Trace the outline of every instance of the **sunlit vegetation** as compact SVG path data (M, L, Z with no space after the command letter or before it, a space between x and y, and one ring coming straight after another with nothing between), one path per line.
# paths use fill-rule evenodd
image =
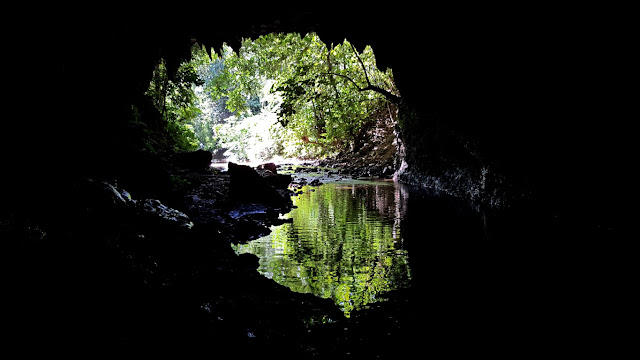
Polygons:
M358 150L366 140L368 130L382 114L388 114L390 104L399 102L399 94L395 86L391 69L382 71L377 68L373 50L368 46L360 51L346 40L340 44L324 44L317 35L312 33L304 36L297 34L268 34L254 40L246 39L237 51L226 45L217 52L196 44L192 47L192 60L183 63L175 75L168 74L163 61L157 65L147 93L160 113L163 122L171 134L177 148L188 150L199 148L231 154L239 160L254 159L267 159L275 156L307 158L321 157L345 150Z
M272 229L272 234L236 248L237 253L251 253L260 257L259 272L296 292L311 293L319 297L332 299L348 317L353 310L360 309L383 299L388 291L409 286L410 275L406 252L402 247L402 239L399 225L396 220L400 217L402 193L392 185L345 186L338 184L327 184L293 199L297 208L288 215L295 221Z

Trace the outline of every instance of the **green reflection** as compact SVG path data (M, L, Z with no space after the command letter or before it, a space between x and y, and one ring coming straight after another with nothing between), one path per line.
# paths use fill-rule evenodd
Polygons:
M406 251L402 249L402 239L399 225L405 204L403 190L392 183L329 183L314 189L304 188L305 193L293 198L296 208L286 215L294 221L274 228L270 235L236 247L237 253L253 253L261 259L258 272L297 292L310 293L323 298L330 298L349 316L351 311L383 299L381 295L391 290L409 286L410 275Z

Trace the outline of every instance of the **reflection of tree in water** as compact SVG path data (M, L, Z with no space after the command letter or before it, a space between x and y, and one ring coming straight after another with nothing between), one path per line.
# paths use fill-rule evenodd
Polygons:
M406 204L402 189L389 184L375 185L345 185L327 184L293 199L297 208L288 215L294 219L293 225L288 223L274 229L270 235L238 247L238 253L252 253L260 256L260 272L297 292L311 293L324 298L332 298L348 317L351 311L381 299L381 294L399 288L408 286L409 272L406 253L403 249L398 215L402 215Z

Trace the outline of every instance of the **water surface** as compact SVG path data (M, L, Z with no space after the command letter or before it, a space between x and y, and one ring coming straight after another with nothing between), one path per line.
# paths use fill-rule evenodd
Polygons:
M386 294L391 290L408 287L411 276L406 252L404 248L400 221L406 209L406 193L402 186L389 182L342 181L330 183L317 187L303 187L303 193L292 198L296 208L286 215L293 222L273 227L269 235L236 247L237 254L252 253L260 258L258 272L298 293L310 293L323 298L331 298L348 318L351 311L367 307L371 303L384 300Z

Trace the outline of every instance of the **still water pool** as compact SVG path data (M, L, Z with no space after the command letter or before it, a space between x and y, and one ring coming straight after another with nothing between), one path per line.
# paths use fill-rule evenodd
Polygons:
M366 308L369 304L385 300L385 294L392 290L408 287L411 279L407 253L404 248L400 222L406 209L407 195L403 187L392 182L338 181L315 187L304 186L302 194L293 197L294 209L283 217L293 221L271 228L270 235L234 247L238 254L250 253L259 257L259 273L296 292L310 293L323 298L331 298L348 318L353 310Z

